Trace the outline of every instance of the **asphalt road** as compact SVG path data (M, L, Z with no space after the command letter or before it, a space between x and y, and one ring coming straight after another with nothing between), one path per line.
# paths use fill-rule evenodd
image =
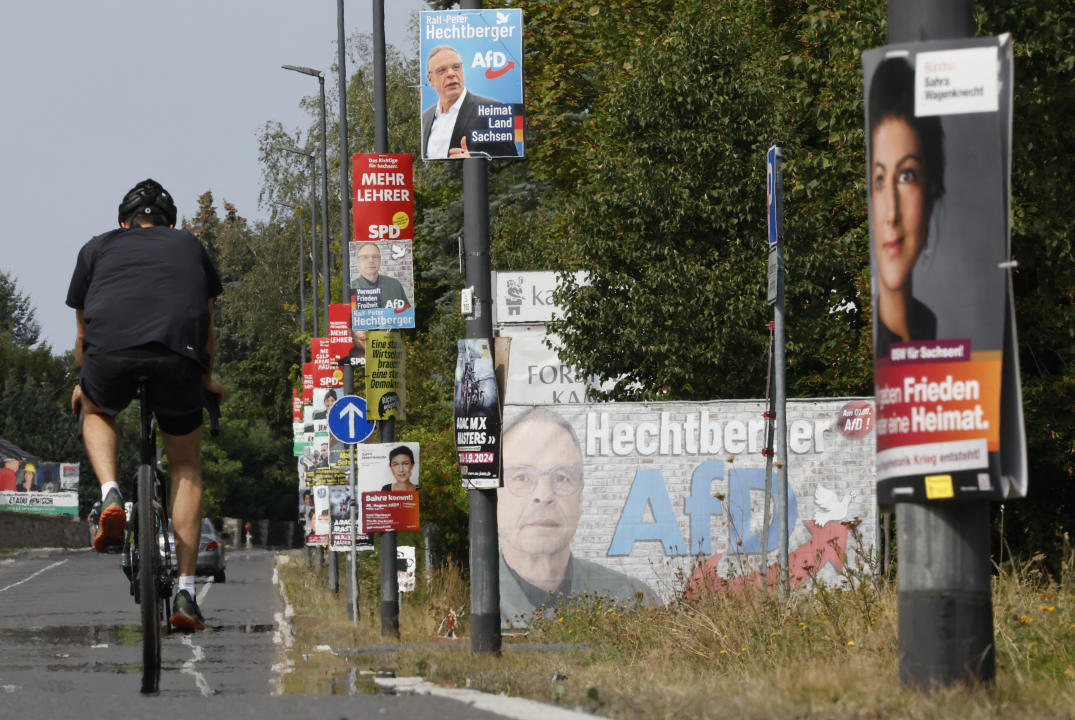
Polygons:
M561 714L555 707L515 705L507 700L493 712L480 710L486 703L427 695L297 696L274 695L280 651L274 640L282 602L272 583L273 553L255 550L230 552L225 584L199 580L199 602L210 628L194 635L163 635L161 693L153 698L140 695L141 637L139 614L116 556L104 556L88 551L27 554L0 561L0 718L85 718L146 717L159 711L166 718L227 718L362 717L446 720L540 717L547 720Z

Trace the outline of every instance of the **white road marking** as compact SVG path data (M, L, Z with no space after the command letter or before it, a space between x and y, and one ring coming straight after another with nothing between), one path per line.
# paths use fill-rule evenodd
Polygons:
M0 593L4 592L10 589L18 586L31 580L41 574L49 570L66 563L68 561L65 559L53 563L37 571L25 578L14 583L12 583L0 589Z

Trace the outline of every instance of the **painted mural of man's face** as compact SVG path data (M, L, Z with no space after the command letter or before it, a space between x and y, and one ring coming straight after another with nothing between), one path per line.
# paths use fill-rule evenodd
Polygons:
M502 549L508 564L525 576L519 565L536 556L562 556L565 565L570 552L570 544L580 519L583 480L581 453L572 435L563 427L546 419L533 418L511 427L503 439L504 486L498 490L498 526Z

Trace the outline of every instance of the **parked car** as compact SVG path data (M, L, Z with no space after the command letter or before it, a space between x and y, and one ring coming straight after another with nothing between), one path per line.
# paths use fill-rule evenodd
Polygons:
M223 546L220 542L215 529L209 519L203 517L201 535L196 570L196 574L200 576L212 576L215 582L226 582L226 557ZM170 564L174 575L177 571L177 561L175 553L175 539L171 521L169 519L168 537L170 544Z

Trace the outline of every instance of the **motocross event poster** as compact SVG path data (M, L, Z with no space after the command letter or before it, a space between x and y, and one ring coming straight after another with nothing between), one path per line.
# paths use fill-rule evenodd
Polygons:
M459 341L455 378L454 411L457 456L464 489L490 489L499 487L501 417L499 400L493 365L492 344L489 339L468 339Z

